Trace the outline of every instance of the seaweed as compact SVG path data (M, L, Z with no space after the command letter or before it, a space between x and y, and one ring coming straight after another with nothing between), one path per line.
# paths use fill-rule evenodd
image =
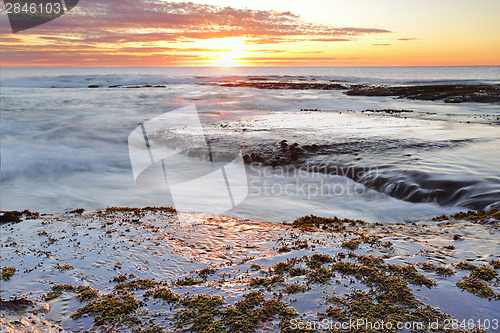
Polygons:
M153 326L147 326L149 327L145 328L140 327L132 329L132 333L160 333L164 332L163 328L159 326L155 325L151 325Z
M498 270L499 268L500 270L500 260L492 260L494 259L490 260L489 264L493 266L494 268Z
M470 274L472 276L481 279L481 280L490 281L495 278L498 274L498 273L495 269L490 266L483 264L481 264L473 270Z
M44 295L43 297L47 302L60 296L61 296L64 291L77 293L76 299L81 302L88 301L97 298L99 295L98 291L93 289L89 286L75 286L71 284L64 284L52 286L51 291Z
M82 307L78 309L72 314L69 316L73 319L79 318L86 314L92 315L94 318L94 323L99 326L116 322L124 322L136 319L127 315L136 311L139 306L139 302L134 297L129 294L119 295L108 294L95 300L91 301Z
M2 268L2 270L1 275L3 280L6 281L10 280L12 276L16 273L16 267L10 266L6 266Z
M216 269L215 268L207 267L198 271L197 272L198 276L204 280L205 281L207 280L208 276L208 275L212 275L216 273Z
M293 284L287 284L283 290L283 292L287 293L288 294L293 294L301 292L304 292L308 290L308 287L305 285L295 283Z
M313 283L319 283L323 284L329 281L333 275L333 271L331 269L327 269L322 267L321 267L309 272L306 276L306 280L308 284Z
M180 303L184 308L178 311L174 316L174 321L177 328L186 328L190 331L195 332L255 332L258 328L259 324L270 320L275 317L280 318L280 325L283 329L288 326L289 320L297 315L295 310L285 305L278 299L272 299L266 300L263 294L259 291L254 291L243 295L243 299L235 303L234 307L231 305L224 307L224 300L219 296L200 295L183 298Z
M121 275L118 275L114 277L113 278L113 279L109 281L111 282L120 283L124 282L128 279L127 275L123 274L119 274Z
M120 283L114 287L114 289L119 291L126 290L149 289L157 285L157 282L153 280L149 279L137 279L132 281Z
M107 207L105 211L106 214L109 214L114 212L131 213L132 213L137 216L141 216L141 210L140 208L124 207Z
M160 288L154 291L149 291L144 295L152 295L153 298L157 299L161 299L168 303L177 303L180 299L179 295L174 293L169 289L165 288Z
M389 264L387 267L389 271L397 273L400 276L406 281L411 284L416 285L422 286L423 285L429 288L438 284L433 280L418 272L414 265L405 265L403 266L395 264Z
M224 303L222 297L205 295L201 294L196 296L186 297L179 302L185 308L175 313L173 318L176 327L181 328L188 325L190 330L194 332L223 332L222 322L214 317L222 315L222 311L221 307Z
M284 282L284 278L281 276L273 276L269 277L263 277L265 278L259 277L255 277L250 279L248 283L249 286L254 287L262 286L268 288L277 284L282 283Z
M46 294L42 296L47 302L61 296L64 291L72 292L77 293L76 298L78 301L83 302L91 300L99 297L99 293L97 290L93 289L89 286L75 286L71 284L59 284L51 287L52 291L51 291Z
M85 286L81 287L77 288L78 295L77 293L76 299L81 302L83 302L95 299L99 297L99 292L89 286Z
M384 262L382 258L376 257L372 255L367 256L365 255L357 255L356 257L358 262L368 267L372 267L381 268L384 266Z
M451 268L438 265L430 263L422 262L417 263L417 264L422 270L427 271L432 271L436 272L436 274L443 276L450 276L456 274L456 272Z
M175 213L177 212L174 208L166 206L162 207L146 207L142 208L130 207L107 207L105 211L106 214L113 213L113 212L132 213L136 216L142 216L144 212L160 212Z
M176 213L177 211L175 208L167 206L155 207L148 207L150 206L142 208L142 211L161 212L172 213Z
M456 267L465 270L471 271L470 275L474 277L478 278L482 280L489 281L496 277L498 273L494 268L485 264L482 264L478 266L473 265L465 261L464 261L453 264L456 266Z
M335 259L328 255L322 254L313 254L312 256L308 257L306 257L306 266L312 269L316 269L320 268L323 264L330 263L335 261Z
M56 268L62 271L69 270L75 269L74 268L74 266L67 264L62 265L58 264L57 263Z
M477 296L491 300L494 299L500 299L500 297L495 294L494 290L483 281L473 276L469 275L463 278L462 280L457 282L456 284L459 288Z
M178 286L191 286L201 284L204 282L202 281L192 277L186 277L182 279L178 279L173 283L176 284Z
M287 253L292 251L292 249L286 245L284 245L276 250L278 251L276 252L281 253Z
M269 269L269 274L273 273L277 275L283 275L287 273L291 276L296 276L305 274L307 271L307 269L305 273L300 271L301 270L305 270L303 269L294 267L297 263L301 261L301 259L294 258L290 258L285 262L279 262L272 266L273 267Z
M482 210L481 209L477 211L470 210L466 212L461 212L447 216L448 215L443 215L433 218L434 221L451 220L451 219L460 220L464 220L477 223L482 223L492 219L500 220L500 212L498 208L493 208L488 211Z
M277 275L282 275L286 272L288 272L293 268L294 264L294 262L293 261L289 261L285 262L279 262L272 266L272 272Z
M463 262L454 263L453 265L458 268L462 270L475 270L476 268L476 266L469 263L465 261L461 261Z
M359 239L353 239L346 241L342 242L341 247L344 248L351 250L355 250L358 249L361 242Z
M280 300L276 299L265 300L263 294L259 292L251 292L244 295L244 299L236 303L235 306L228 306L222 317L224 328L226 328L228 332L253 332L257 330L259 323L266 322L276 316L280 318L280 325L283 330L287 326L290 319L296 316L296 311L293 309L283 304Z
M428 327L429 323L448 318L445 314L441 313L437 310L413 300L410 303L403 298L400 302L395 298L391 296L387 297L382 294L375 293L368 291L355 290L343 297L332 296L327 299L327 301L335 304L327 308L326 313L318 313L320 319L329 318L339 322L348 322L352 320L356 321L361 319L363 323L373 323L382 320L388 324L391 323L393 328L384 330L386 332L397 332L397 322L410 322L410 321L422 323L424 327ZM362 324L362 328L358 327L358 330L352 330L352 332L378 332L381 330L367 325ZM402 288L405 292L404 282L396 278L390 283Z
M260 270L262 267L262 266L255 263L253 263L250 265L250 269L254 271Z
M314 231L321 228L324 229L332 229L336 231L342 231L344 228L344 224L353 225L363 225L367 223L361 220L341 219L337 217L329 218L324 217L320 217L313 215L306 215L308 216L301 217L295 220L292 224L292 226L297 227L303 231Z

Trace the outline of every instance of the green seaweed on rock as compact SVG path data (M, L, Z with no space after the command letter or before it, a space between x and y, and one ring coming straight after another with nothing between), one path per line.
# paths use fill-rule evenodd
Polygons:
M491 300L496 299L500 299L499 295L495 294L494 290L483 281L473 276L469 275L463 278L462 280L457 282L456 284L459 288L477 296Z
M344 229L345 224L353 226L356 225L364 225L367 223L361 220L341 219L337 217L330 218L324 217L320 217L313 215L309 215L296 219L292 224L292 226L300 228L303 231L315 231L318 229L340 231Z
M73 319L79 318L86 314L92 315L94 318L94 323L97 325L111 324L117 322L123 322L125 323L134 319L134 317L128 316L136 311L139 306L139 303L134 296L129 294L119 295L108 294L88 303L69 316Z
M471 276L473 276L482 280L489 281L493 280L498 274L498 273L495 269L490 266L483 264L482 264L477 267L471 272Z
M118 291L129 290L148 289L153 287L158 284L157 283L156 281L149 279L137 279L132 281L120 283L113 288Z
M496 269L498 269L496 270L500 269L500 260L493 260L493 259L488 263L491 265Z
M88 301L97 298L99 295L98 291L93 289L89 286L75 286L71 284L63 284L59 285L52 286L51 291L44 295L43 298L47 301L54 299L62 295L63 291L77 293L76 299L81 302Z
M2 268L1 275L3 280L6 281L10 280L12 276L16 273L16 267L11 266L7 266Z
M427 271L433 271L437 274L441 276L450 276L456 274L454 270L451 268L438 265L430 263L422 262L417 263L417 264L422 270Z
M464 220L478 223L482 223L488 220L493 219L500 220L500 213L499 209L493 208L489 211L481 210L476 211L470 210L466 212L461 212L447 216L448 215L443 215L433 218L434 221L451 220L449 219L460 220Z

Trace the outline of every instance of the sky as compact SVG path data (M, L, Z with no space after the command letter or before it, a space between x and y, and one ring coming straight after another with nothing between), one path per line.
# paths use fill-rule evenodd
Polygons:
M79 4L65 15L45 24L17 33L12 33L4 5L0 5L0 66L7 66L272 66L445 66L500 65L500 0L424 0L418 1L396 0L309 0L305 1L275 0L271 1L213 0L190 2L154 0L80 0Z

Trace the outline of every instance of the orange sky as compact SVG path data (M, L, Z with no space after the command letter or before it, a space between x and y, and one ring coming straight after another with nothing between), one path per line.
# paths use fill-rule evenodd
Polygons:
M430 65L500 65L500 19L500 1L486 0L449 0L412 2L396 0L353 0L343 3L330 0L284 1L254 1L250 4L239 0L210 0L199 2L177 2L157 0L82 0L72 11L56 20L16 34L12 33L3 5L0 15L0 65L5 66L317 66L399 66Z

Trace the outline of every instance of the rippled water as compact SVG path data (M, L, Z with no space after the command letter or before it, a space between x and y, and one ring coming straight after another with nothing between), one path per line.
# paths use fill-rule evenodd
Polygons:
M2 282L2 297L6 299L24 296L33 300L43 301L42 295L50 291L51 286L60 284L87 285L104 294L110 293L117 284L112 279L121 274L134 274L137 279L154 279L181 295L209 294L222 296L230 305L242 299L242 295L255 289L247 285L251 277L263 275L250 267L254 263L268 269L279 262L285 262L289 259L321 254L334 256L347 250L340 246L345 239L352 239L351 230L379 237L381 243L389 241L393 244L390 248L363 244L355 251L357 255L370 255L383 258L386 264L415 264L422 261L442 265L453 269L456 275L444 277L428 271L420 272L438 283L435 287L412 286L412 290L419 300L453 316L460 321L464 319L496 320L499 308L498 301L478 297L462 291L454 284L470 272L458 269L450 264L466 260L477 266L499 258L498 228L495 223L478 224L462 221L435 223L431 221L394 226L381 225L353 226L340 233L320 232L301 232L297 229L273 223L246 221L208 214L182 214L189 223L180 224L176 216L163 212L146 212L139 218L134 213L111 212L104 214L85 212L81 215L70 213L44 216L38 219L0 226L0 239L4 245L2 249L2 265L17 267L15 278ZM266 292L282 295L284 301L310 320L316 320L318 312L325 312L329 304L324 298L366 288L352 276L339 274L332 277L332 281L324 283L311 283L307 292L291 295L282 292L280 286ZM68 331L81 332L92 327L92 316L72 320L69 316L82 306L73 293L68 292L48 302L50 311L41 315ZM145 301L139 315L144 323L166 326L166 331L173 331L172 317L177 308L156 300ZM205 283L182 287L175 284L176 280L191 277L200 278L195 271L207 267L217 269ZM292 277L286 282L301 283L306 282L306 275ZM294 249L287 252L278 250L285 244ZM71 264L71 269L60 270L57 265ZM497 293L500 286L490 281L491 286ZM133 291L140 300L144 290ZM462 235L456 242L451 235ZM277 329L265 327L273 332ZM307 244L303 248L296 245Z
M211 82L262 78L276 80L329 81L380 84L473 83L500 83L500 67L467 67L413 68L281 68L197 69L92 68L82 69L6 68L1 71L1 210L27 209L45 212L57 212L80 207L90 209L121 205L140 206L172 204L169 191L162 189L137 188L132 173L127 142L128 135L140 124L152 118L185 105L195 104L201 116L207 138L212 140L214 154L223 152L224 145L241 147L243 154L263 156L268 163L248 165L249 197L228 213L239 217L281 221L309 213L385 221L405 221L471 208L483 208L498 205L500 197L499 105L472 103L456 104L377 97L347 96L341 91L297 90L273 90L205 85ZM297 144L303 152L294 160L285 159L279 142L286 139L288 145ZM200 163L211 163L192 147L170 147L179 149ZM415 111L398 114L360 112L367 109L390 109ZM281 172L284 166L306 169L301 176ZM342 189L332 194L317 192L325 185L330 189ZM365 171L354 176L339 172L346 169ZM301 112L300 109L318 109L322 111ZM347 192L356 188L358 193ZM100 86L91 90L90 85Z

